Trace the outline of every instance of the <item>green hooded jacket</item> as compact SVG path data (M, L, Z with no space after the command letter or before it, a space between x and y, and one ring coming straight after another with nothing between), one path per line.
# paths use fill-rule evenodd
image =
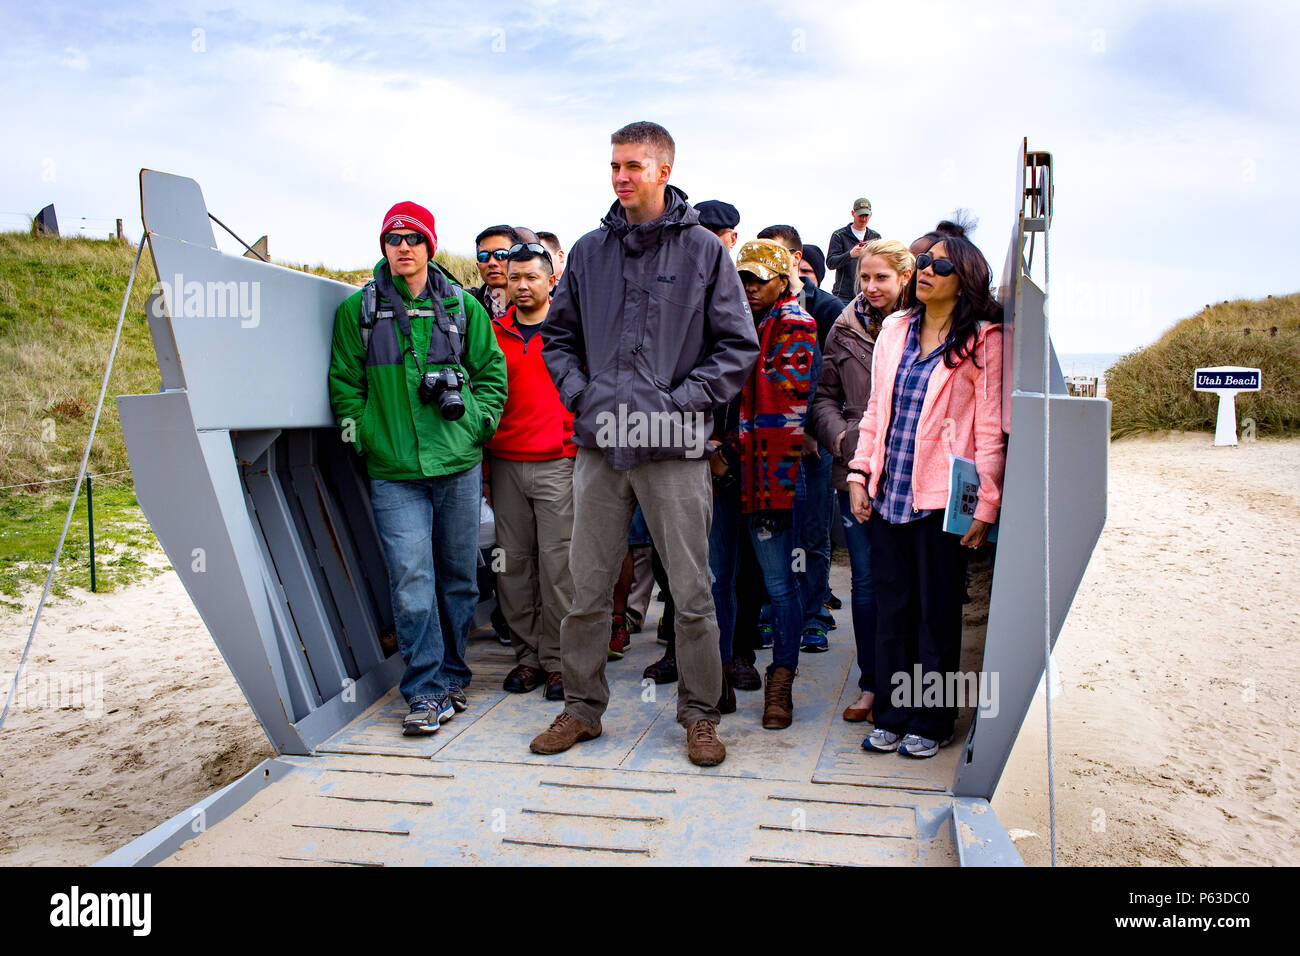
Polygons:
M411 314L411 343L390 318L378 319L371 334L370 355L363 343L359 321L363 294L359 289L336 310L328 381L332 408L344 435L363 457L370 477L391 480L414 480L457 473L482 461L482 443L496 431L507 395L506 363L484 308L468 294L464 295L465 333L461 367L469 384L461 391L466 413L456 421L444 420L436 402L423 405L417 393L429 347L432 316ZM409 310L432 309L427 285L424 298L414 301L402 276L393 276L393 283ZM455 319L459 305L454 293L441 299L448 315ZM453 285L456 281L435 264L430 263L430 281L437 272ZM388 264L383 259L374 268L376 278ZM428 370L435 371L447 365L432 365ZM410 353L412 343L419 362Z

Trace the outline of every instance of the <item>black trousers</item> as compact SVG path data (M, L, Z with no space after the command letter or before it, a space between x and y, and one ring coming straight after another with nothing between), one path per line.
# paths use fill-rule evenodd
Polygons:
M869 520L872 539L872 571L877 603L875 727L899 734L911 733L941 742L952 734L958 712L949 689L955 684L946 676L959 670L962 634L962 605L966 557L959 536L942 531L942 511L913 522L893 525L874 512ZM939 680L937 694L932 682ZM915 666L920 665L920 680Z

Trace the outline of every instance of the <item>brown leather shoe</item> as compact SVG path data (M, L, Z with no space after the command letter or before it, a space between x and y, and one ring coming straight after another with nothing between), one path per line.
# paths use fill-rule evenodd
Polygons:
M594 726L583 723L565 711L560 714L545 731L534 738L530 745L532 752L540 754L553 754L566 751L576 743L594 739L601 735L603 729L598 721Z
M717 735L717 722L707 719L700 719L691 724L687 731L688 756L692 763L699 766L714 766L724 761L726 754L726 747Z
M735 713L737 704L733 681L733 664L723 664L722 673L722 692L717 706L720 713L725 714Z
M793 717L792 688L795 672L787 668L777 667L768 669L762 720L762 726L766 729L784 729L791 725Z
M562 671L557 670L548 674L546 680L546 684L544 692L544 699L551 701L563 701L565 697L563 684Z
M529 693L541 684L546 679L546 674L540 669L518 663L508 674L503 682L503 689L512 693Z
M857 700L843 711L843 720L852 723L873 721L873 707L858 707L861 695L858 702Z

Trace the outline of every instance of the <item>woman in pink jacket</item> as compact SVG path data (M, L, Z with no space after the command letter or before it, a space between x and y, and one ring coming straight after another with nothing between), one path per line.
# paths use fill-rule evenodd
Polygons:
M1001 427L1002 361L1001 308L991 295L989 263L968 239L948 236L917 257L914 280L916 308L885 323L876 340L871 394L848 476L851 510L857 519L870 522L877 609L875 730L863 743L864 750L930 758L953 737L957 702L945 698L939 705L921 692L937 678L944 689L952 685L946 675L959 670L966 552L983 545L1000 508L1006 439ZM963 538L943 531L950 454L974 460L980 481L975 519Z

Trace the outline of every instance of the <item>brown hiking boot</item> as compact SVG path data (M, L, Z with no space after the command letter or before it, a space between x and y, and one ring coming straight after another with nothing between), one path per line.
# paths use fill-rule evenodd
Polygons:
M566 751L576 743L594 739L601 735L603 729L598 721L594 726L583 723L565 711L560 714L545 731L534 738L530 745L532 752L540 754L553 754Z
M723 664L722 673L722 692L717 706L720 713L725 714L735 713L737 704L733 681L733 663Z
M795 672L787 668L777 667L768 670L762 719L762 726L766 729L783 729L791 726L793 715L792 688Z
M727 753L725 746L717 735L717 722L709 719L700 719L691 724L687 731L688 756L691 762L699 766L712 766L722 763Z

